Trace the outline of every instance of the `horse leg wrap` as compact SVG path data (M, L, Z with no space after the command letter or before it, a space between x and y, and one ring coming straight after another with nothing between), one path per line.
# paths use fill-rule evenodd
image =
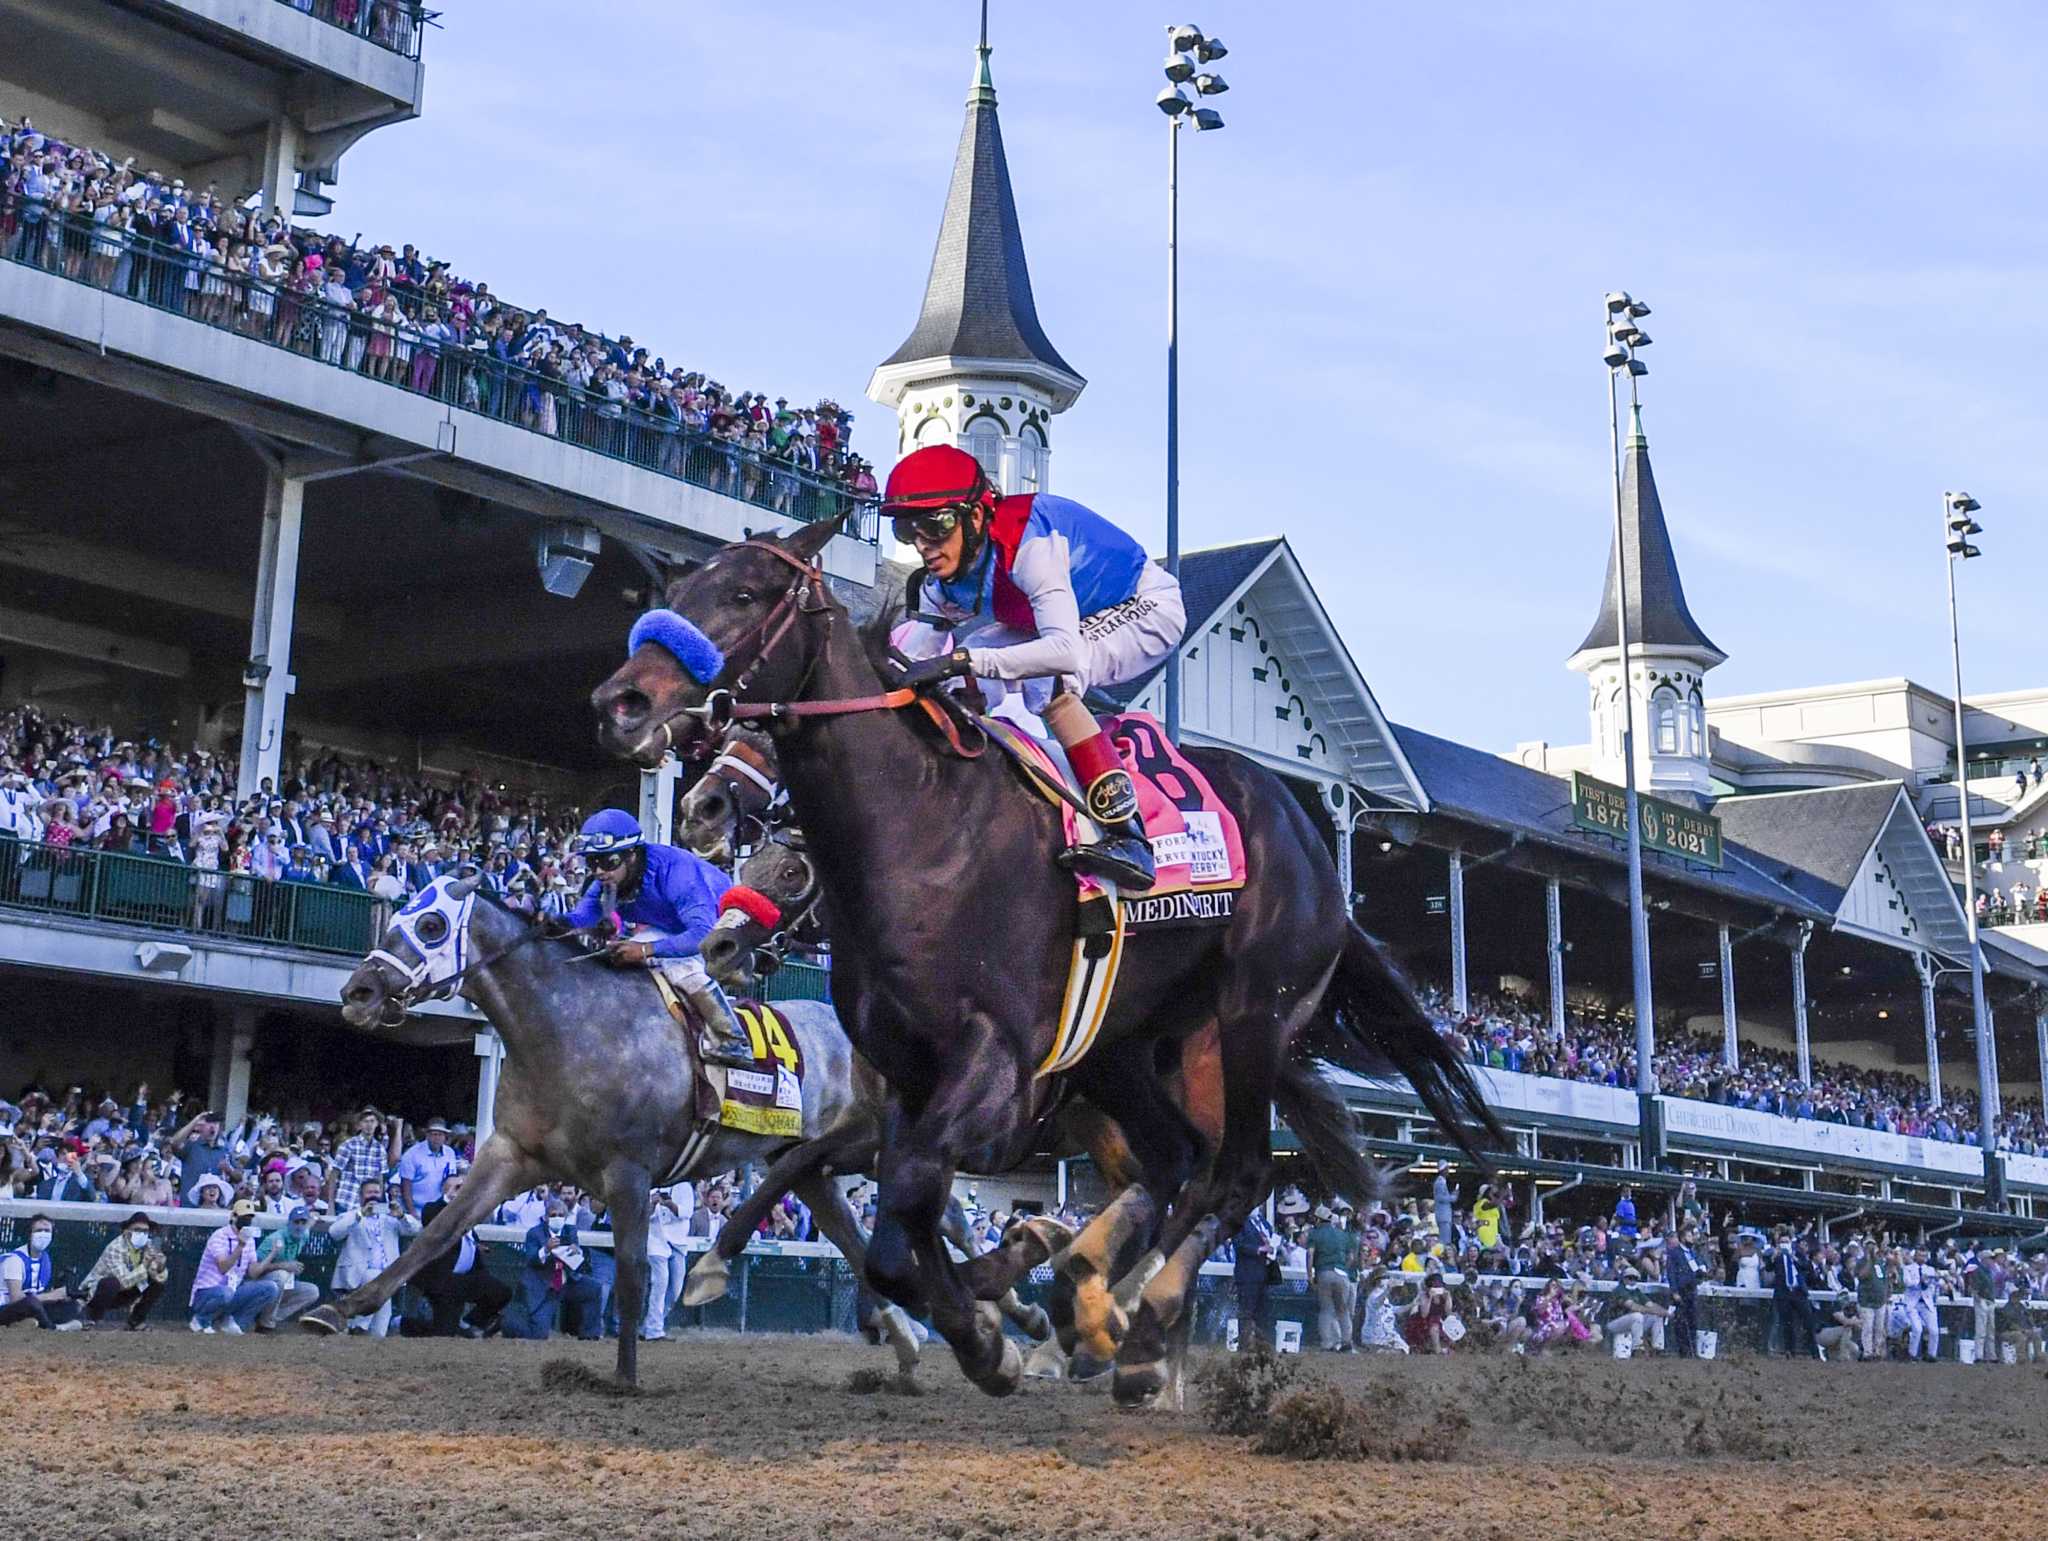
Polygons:
M1048 703L1043 717L1067 756L1083 792L1090 816L1097 824L1111 829L1136 818L1138 810L1135 786L1109 738L1079 699L1070 692L1063 692Z

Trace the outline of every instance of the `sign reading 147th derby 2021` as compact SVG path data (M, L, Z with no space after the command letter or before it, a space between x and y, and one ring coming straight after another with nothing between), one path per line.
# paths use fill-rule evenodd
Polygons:
M1638 794L1641 843L1647 848L1717 868L1722 865L1722 834L1717 818L1656 798ZM1574 826L1625 839L1627 831L1625 790L1580 773L1572 775Z

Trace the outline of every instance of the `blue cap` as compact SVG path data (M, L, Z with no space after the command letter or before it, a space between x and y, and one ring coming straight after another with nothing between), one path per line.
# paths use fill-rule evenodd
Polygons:
M583 822L576 844L578 852L597 853L625 850L641 845L644 839L642 828L631 814L622 809L610 808L596 812Z

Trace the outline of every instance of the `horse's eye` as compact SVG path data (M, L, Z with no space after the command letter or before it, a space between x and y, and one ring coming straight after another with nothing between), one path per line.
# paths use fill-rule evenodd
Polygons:
M757 597L755 591L749 588L741 588L734 591L732 598L735 603L745 605L754 603Z
M416 922L416 930L420 940L431 946L439 945L446 938L449 928L448 920L439 913L430 913Z

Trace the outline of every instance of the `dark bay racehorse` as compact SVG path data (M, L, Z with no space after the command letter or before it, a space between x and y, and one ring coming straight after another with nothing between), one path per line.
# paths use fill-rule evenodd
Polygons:
M646 766L705 745L714 686L739 703L781 705L779 759L793 809L818 862L834 949L833 996L850 1037L893 1093L878 1162L878 1214L866 1274L883 1295L928 1310L971 1381L995 1394L1014 1389L1022 1358L938 1237L952 1174L972 1151L1006 1144L1034 1121L1042 1101L1035 1074L1051 1047L1075 928L1076 887L1055 860L1066 845L1059 815L995 758L950 757L920 711L900 709L866 644L811 564L837 528L822 522L789 539L757 538L727 548L669 587L667 606L723 650L714 679L697 680L664 645L645 642L594 694L602 743ZM1240 1223L1268 1182L1271 1107L1285 1065L1309 1053L1375 1072L1391 1060L1454 1139L1501 1138L1469 1073L1438 1037L1404 979L1349 915L1322 837L1280 778L1236 754L1193 750L1196 761L1238 818L1251 876L1227 925L1131 936L1119 986L1095 1048L1072 1074L1072 1086L1122 1129L1143 1174L1072 1246L1068 1266L1099 1280L1123 1235L1150 1234L1165 1263L1146 1286L1118 1353L1118 1398L1143 1401L1165 1384L1168 1336L1181 1322L1200 1262ZM1224 1133L1213 1156L1162 1084L1155 1041L1181 1037L1216 1023L1225 1087Z
M411 1002L452 986L482 1009L506 1043L492 1135L478 1149L464 1188L388 1268L341 1299L308 1314L310 1328L339 1331L349 1318L375 1312L414 1275L504 1201L548 1176L602 1195L612 1222L622 1323L616 1373L627 1384L636 1380L638 1304L647 1298L646 1240L651 1188L688 1177L770 1160L799 1141L718 1127L705 1138L695 1112L694 1069L681 1031L645 975L588 963L579 945L548 936L468 881L443 876L394 917L380 948L354 970L342 991L344 1021L361 1031L395 1030ZM818 1001L776 1004L803 1058L803 1130L807 1140L831 1139L876 1124L886 1093L853 1051L831 1007ZM857 1269L864 1249L859 1225L830 1179L816 1173L793 1185L826 1235Z

